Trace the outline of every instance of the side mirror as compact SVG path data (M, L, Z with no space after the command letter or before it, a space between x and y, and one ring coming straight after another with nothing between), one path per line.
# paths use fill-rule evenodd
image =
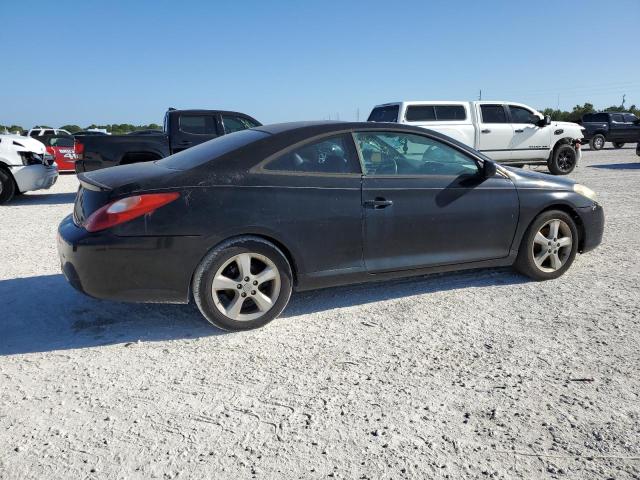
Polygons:
M493 177L496 173L497 169L495 163L491 161L486 160L483 162L482 171L482 176L485 178L489 178Z
M537 126L542 127L544 127L550 125L552 120L551 121L551 117L548 115L547 115L543 117L545 118L540 119L537 123Z

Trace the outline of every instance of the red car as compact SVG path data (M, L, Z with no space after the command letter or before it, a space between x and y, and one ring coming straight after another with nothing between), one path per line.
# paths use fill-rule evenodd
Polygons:
M79 150L80 146L75 141L74 137L63 135L56 135L50 136L43 140L45 144L47 152L54 156L59 172L75 172L75 163L79 156L80 151Z

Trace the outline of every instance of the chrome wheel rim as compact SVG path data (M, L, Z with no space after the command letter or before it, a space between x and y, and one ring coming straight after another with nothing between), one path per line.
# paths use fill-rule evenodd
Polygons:
M603 138L596 138L594 142L594 144L598 149L602 148L602 147L604 143L602 139Z
M228 318L238 321L249 321L258 319L268 312L274 305L280 293L281 280L279 271L274 262L265 256L255 253L241 253L227 260L217 271L212 282L212 296L217 309Z
M559 219L552 219L543 224L535 236L532 248L533 258L536 265L541 271L549 273L554 272L561 269L571 255L573 239L571 229L567 223Z

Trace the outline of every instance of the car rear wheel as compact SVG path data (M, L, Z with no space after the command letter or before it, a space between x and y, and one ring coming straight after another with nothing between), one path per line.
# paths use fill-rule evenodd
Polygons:
M14 196L17 190L14 180L10 173L3 169L0 169L0 205L9 202Z
M288 303L292 289L292 273L288 260L281 250L271 243L256 237L241 237L224 243L207 254L196 270L193 281L193 295L199 310L210 323L224 330L246 330L264 326L279 315Z
M622 148L625 144L626 143L618 142L614 142L613 144L616 149L618 149Z
M589 143L591 149L596 150L601 150L605 145L606 141L605 137L601 134L597 134L592 137L592 138Z
M575 222L567 213L556 210L541 213L531 224L523 237L514 267L521 273L539 281L558 278L570 267L576 255L578 246L578 232Z
M577 154L573 146L565 144L556 148L548 162L548 168L551 173L555 175L566 175L570 173L575 169L577 162Z

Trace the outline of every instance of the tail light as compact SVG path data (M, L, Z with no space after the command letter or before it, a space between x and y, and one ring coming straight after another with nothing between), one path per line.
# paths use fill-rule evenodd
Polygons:
M75 141L74 148L76 154L78 159L83 159L84 150L84 146L81 142L76 139Z
M87 218L83 225L86 230L90 232L94 232L113 227L144 215L152 213L157 209L177 199L181 195L177 192L169 192L167 193L143 194L123 198L110 203L98 209Z

